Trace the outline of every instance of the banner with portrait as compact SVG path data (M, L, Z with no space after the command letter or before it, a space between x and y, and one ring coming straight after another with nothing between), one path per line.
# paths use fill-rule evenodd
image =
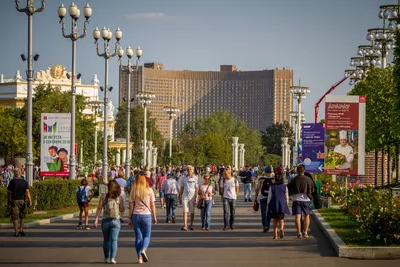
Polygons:
M326 138L325 140L326 152L324 164L325 173L336 175L365 175L365 127L366 105L366 96L339 96L329 95L326 97L325 114Z
M70 145L71 113L41 113L41 148L40 161L41 163L40 176L69 176L69 164L68 160L70 152Z

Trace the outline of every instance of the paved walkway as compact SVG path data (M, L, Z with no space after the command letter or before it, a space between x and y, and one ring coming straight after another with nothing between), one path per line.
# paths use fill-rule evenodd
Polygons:
M182 224L181 206L178 210L177 224L165 224L164 210L158 207L157 215L159 223L153 227L152 238L148 254L150 261L146 266L170 266L179 267L216 266L220 267L251 266L282 266L286 267L295 266L338 266L342 267L351 266L374 267L382 263L387 267L400 266L400 261L362 261L337 258L325 237L312 223L311 239L297 240L293 216L287 216L285 238L281 240L272 240L272 233L262 233L260 218L260 214L252 211L252 203L242 202L242 191L237 204L236 223L236 230L223 232L222 204L218 196L212 211L212 219L211 232L200 231L201 225L198 212L196 216L195 231L184 232L180 231ZM27 237L13 237L12 230L0 229L0 266L88 266L97 266L103 263L101 230L81 231L76 230L77 219L71 219L26 230ZM120 266L130 266L136 262L133 232L127 225L127 218L120 233L117 261ZM93 223L93 216L89 221Z

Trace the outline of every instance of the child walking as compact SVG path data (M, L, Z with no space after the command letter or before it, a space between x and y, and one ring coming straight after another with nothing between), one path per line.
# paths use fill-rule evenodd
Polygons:
M279 224L280 234L280 238L284 238L284 220L285 214L290 215L288 204L289 198L287 186L283 183L283 179L282 175L275 177L275 183L270 186L268 196L268 213L271 219L273 217L273 223L274 235L273 239L278 239L278 222Z

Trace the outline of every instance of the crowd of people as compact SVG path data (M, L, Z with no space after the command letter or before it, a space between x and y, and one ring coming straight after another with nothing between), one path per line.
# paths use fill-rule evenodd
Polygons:
M216 197L220 196L223 206L223 231L235 230L235 214L236 206L239 196L239 184L243 182L243 201L253 203L253 209L260 212L261 216L262 232L269 232L271 221L273 229L273 239L284 238L284 220L286 215L294 214L298 238L308 238L309 217L311 210L310 203L315 193L315 185L310 174L306 174L303 164L297 167L296 174L291 177L290 172L279 167L274 170L271 166L265 166L259 172L257 168L251 168L246 165L238 171L230 166L208 166L202 169L191 166L168 167L157 169L133 169L126 181L123 167L113 167L110 172L111 181L107 184L108 192L100 197L93 227L97 228L101 225L103 236L104 261L108 263L116 263L116 257L118 246L118 238L126 208L128 208L128 226L133 228L135 233L135 246L139 263L148 262L147 252L150 242L152 224L157 224L156 203L156 197L159 197L159 206L165 210L165 223L177 224L177 209L180 204L182 208L182 231L195 231L194 225L196 210L198 208L201 220L201 230L209 231L212 225L211 212ZM8 183L9 199L13 209L12 219L15 226L15 236L26 235L23 231L23 221L25 214L21 200L27 199L30 204L29 186L21 177L21 169L14 169L15 178ZM85 177L76 191L77 202L80 210L78 229L89 230L88 204L93 196L93 190L88 183L89 179ZM289 195L292 199L292 213L289 209ZM18 218L22 220L18 230ZM304 215L304 223L300 220ZM253 186L255 190L253 201ZM101 223L98 222L101 215Z

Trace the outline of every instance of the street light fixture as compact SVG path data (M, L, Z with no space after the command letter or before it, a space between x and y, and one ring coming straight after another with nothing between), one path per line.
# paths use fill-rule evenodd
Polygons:
M140 105L141 103L144 109L144 128L143 157L143 167L145 167L147 163L146 164L147 156L147 110L147 106L151 104L152 99L155 99L156 96L151 93L145 92L141 89L140 94L139 92L136 96Z
M27 134L26 157L26 178L30 187L33 185L33 166L32 137L32 106L33 84L33 78L34 74L33 65L33 58L32 54L33 46L33 32L32 30L33 14L42 12L45 9L46 1L42 0L40 8L35 8L34 1L27 1L27 6L23 8L20 7L20 0L15 0L15 5L18 12L24 12L28 17L28 51L27 58L25 55L21 56L23 61L27 60L27 69L26 73L27 79ZM35 54L35 62L39 58Z
M172 146L173 128L173 119L177 117L177 113L181 112L180 111L177 107L171 106L167 107L165 107L165 110L170 121L170 125L169 148L169 155L170 161L169 165L171 166L172 154Z
M78 7L73 3L69 6L69 14L71 17L71 33L66 35L65 31L65 27L64 18L68 12L62 3L58 9L58 15L60 19L59 23L62 25L62 34L64 38L69 38L72 42L72 72L70 77L71 79L71 121L70 144L70 148L69 179L76 179L76 166L75 143L75 134L76 112L76 93L75 78L80 79L81 73L76 76L75 72L76 64L76 41L85 37L87 33L87 26L89 23L89 19L92 13L91 7L87 3L84 9L84 15L86 19L84 25L83 34L78 34L78 20L80 15L80 11Z
M133 55L133 51L131 47L129 45L126 49L126 54L128 58L128 64L127 68L126 73L128 73L128 84L127 99L124 100L127 101L127 107L126 111L127 115L126 136L126 148L125 171L125 175L128 179L129 175L131 162L129 150L130 140L130 120L131 106L131 102L135 99L131 98L131 75L136 71L137 73L138 69L138 66L140 59L142 55L142 51L140 47L139 46L136 50L136 64L135 68L131 68L131 59ZM121 46L118 51L118 55L119 59L122 64L122 57L124 53L124 51Z
M290 91L293 95L295 99L297 99L298 106L297 109L297 118L301 118L301 105L302 99L306 99L306 94L310 93L310 91L309 87L303 86L300 85L300 81L299 80L299 85L292 86L290 87ZM294 154L293 159L293 165L296 165L298 149L298 145L300 137L302 120L301 119L297 119L297 124L295 138L295 146L293 150Z
M104 90L104 109L103 113L104 123L104 138L103 151L102 170L103 182L107 184L108 178L108 171L107 142L108 138L107 131L107 125L108 113L107 115L108 107L108 92L112 90L112 87L109 87L108 82L108 67L109 59L116 56L119 49L120 43L119 43L122 36L122 32L118 27L115 33L115 40L116 38L115 48L114 52L110 52L110 42L112 38L112 34L111 30L104 27L101 31L96 27L93 33L93 37L95 40L96 48L96 52L98 56L105 59L105 82L103 90ZM98 40L99 40L101 36L104 42L104 52L100 54L99 44Z

